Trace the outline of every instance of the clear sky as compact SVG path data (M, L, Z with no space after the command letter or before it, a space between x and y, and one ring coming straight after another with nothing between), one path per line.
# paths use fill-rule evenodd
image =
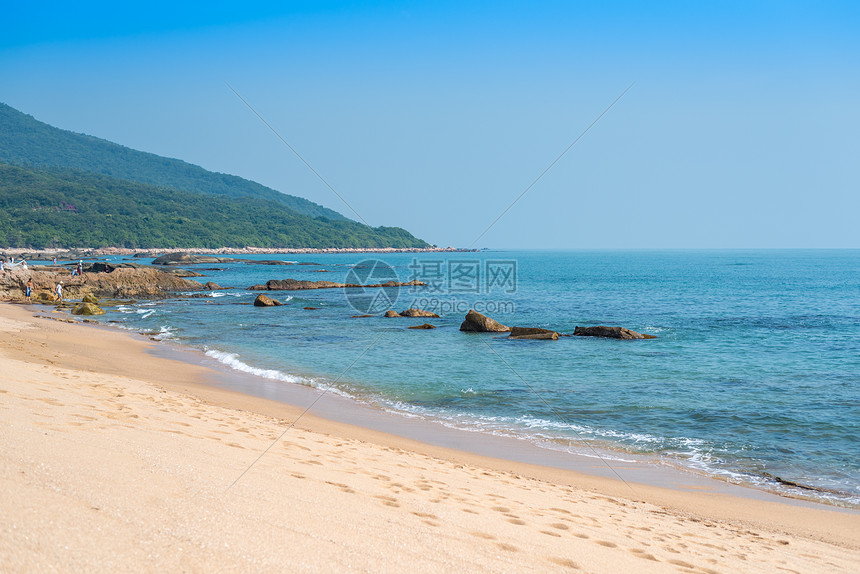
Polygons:
M227 87L228 82L372 225L398 225L439 246L469 246L633 81L636 85L474 246L508 248L860 247L860 2L542 2L262 2L247 7L235 2L184 3L155 1L145 3L7 2L0 18L0 100L47 123L251 179L356 217L268 129Z

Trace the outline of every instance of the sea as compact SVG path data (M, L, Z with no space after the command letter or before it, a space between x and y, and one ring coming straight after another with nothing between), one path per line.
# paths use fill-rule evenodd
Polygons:
M232 262L186 266L226 289L112 306L99 320L202 353L226 367L281 385L312 387L404 418L524 441L536 448L605 458L607 462L634 460L673 467L760 489L852 508L860 508L860 250L655 250L495 251L444 253L253 255L247 259L292 262L291 266ZM562 336L557 340L508 340L503 333L463 333L458 328L471 308L510 326L540 327L571 335L576 326L620 326L657 337L641 341ZM286 278L367 285L419 280L424 286L368 287L266 292L283 306L255 307L253 285ZM386 318L382 312L414 307L438 313L440 318ZM112 256L106 261L150 263L152 259ZM408 329L428 322L436 329Z

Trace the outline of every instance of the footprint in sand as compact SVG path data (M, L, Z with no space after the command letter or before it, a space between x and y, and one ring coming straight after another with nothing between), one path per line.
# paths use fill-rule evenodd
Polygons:
M547 560L557 565L576 570L580 570L580 566L574 561L570 559L566 558L552 557Z
M478 531L471 531L470 534L477 537L490 540L495 540L495 536L491 534Z
M394 507L398 507L400 506L396 498L385 496L383 495L379 495L375 497L380 500L384 505Z
M644 550L635 548L630 550L633 555L639 558L655 561L659 561L653 554L649 553Z

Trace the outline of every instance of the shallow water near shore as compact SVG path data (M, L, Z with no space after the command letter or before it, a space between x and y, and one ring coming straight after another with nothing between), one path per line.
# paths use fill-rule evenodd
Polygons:
M229 290L208 292L206 297L144 302L118 307L100 320L201 350L224 365L282 385L311 385L378 408L467 430L523 439L543 448L619 460L650 458L744 484L846 506L860 506L860 257L857 250L629 251L512 252L362 255L269 255L248 257L320 264L275 266L233 262L190 266ZM348 282L371 267L365 260L382 260L404 281L423 279L428 287L380 290L398 311L414 305L441 313L441 319L360 317L369 301L341 289L266 293L287 304L276 308L254 308L250 285L286 278ZM510 341L493 334L461 333L458 326L470 307L479 308L506 325L545 327L571 334L576 325L620 325L658 337L652 340L620 341L565 336L557 341ZM426 321L438 326L433 330L406 329Z

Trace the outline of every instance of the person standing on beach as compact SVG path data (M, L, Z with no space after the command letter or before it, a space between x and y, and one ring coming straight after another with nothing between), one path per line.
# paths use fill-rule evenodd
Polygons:
M63 298L62 289L63 291L63 283L61 280L56 286L55 290L56 300L61 302Z
M78 276L82 275L82 260L79 260L79 262L77 265L77 274Z
M33 287L32 278L28 278L26 285L25 292L26 298L28 303L31 303L32 288Z

